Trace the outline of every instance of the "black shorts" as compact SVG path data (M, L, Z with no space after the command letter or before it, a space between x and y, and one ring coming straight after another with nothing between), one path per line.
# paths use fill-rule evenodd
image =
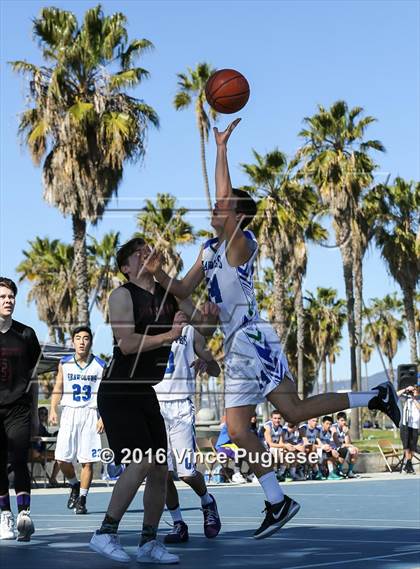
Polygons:
M342 447L337 449L338 452L340 457L344 459L346 458L349 451L350 450L346 447Z
M106 390L99 390L98 397L98 410L103 421L109 445L114 453L114 464L120 464L123 458L138 460L139 451L134 450L139 449L143 454L150 450L153 455L162 448L166 456L167 441L165 424L161 414L158 400L155 392L151 386L147 393L137 394L120 394L106 393ZM122 451L129 448L129 451Z
M30 446L31 430L31 405L24 397L23 400L19 400L11 404L4 406L0 406L0 449L2 453L10 455L10 459L22 459L27 457ZM14 457L13 454L20 455Z
M408 450L415 452L417 448L417 443L419 434L419 430L405 425L400 425L400 433L403 449Z

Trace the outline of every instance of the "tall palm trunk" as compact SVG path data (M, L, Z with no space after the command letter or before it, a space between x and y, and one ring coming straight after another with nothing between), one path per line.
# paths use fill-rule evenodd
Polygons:
M327 393L327 370L326 357L324 357L321 364L322 378L322 391L323 393Z
M334 391L334 386L333 369L333 363L330 359L329 361L329 391L332 392Z
M408 287L402 287L405 316L407 321L408 334L409 336L410 353L410 357L411 363L415 364L418 360L418 356L417 349L418 349L417 342L415 322L414 297L414 292L412 288Z
M351 391L357 391L357 375L356 352L356 335L355 312L354 305L355 301L354 297L353 264L353 256L351 240L348 236L351 235L351 229L347 221L343 223L339 223L336 232L342 258L347 306L347 321L349 338L350 358L351 386ZM351 413L351 436L354 441L360 438L360 433L357 409L353 409Z
M273 260L274 276L274 301L273 306L275 319L274 326L282 345L285 343L286 337L285 305L286 297L286 285L284 277L284 270L282 261L279 255L276 254Z
M297 365L298 387L298 395L303 398L304 394L304 334L305 330L304 311L302 289L302 278L299 274L298 280L298 284L295 289L295 308L297 328Z
M389 380L390 380L392 384L395 384L395 379L393 367L393 358L389 356L387 356L388 361L389 365L388 372L389 376Z
M72 217L74 248L74 267L77 285L76 296L78 311L78 325L89 325L89 293L88 270L87 262L86 239L86 221L74 215Z
M365 390L367 391L369 390L368 371L368 365L366 361L365 364Z
M200 139L200 150L201 158L202 172L204 180L205 191L206 195L208 209L210 213L212 210L212 202L210 192L208 177L206 162L205 143L205 135L203 127L199 125Z
M355 324L356 358L357 386L357 391L362 391L362 331L363 323L362 319L363 297L363 262L362 255L359 248L355 246L354 251L355 260L354 265L354 277L355 299ZM352 414L357 415L357 428L359 433L361 433L361 410L356 408Z

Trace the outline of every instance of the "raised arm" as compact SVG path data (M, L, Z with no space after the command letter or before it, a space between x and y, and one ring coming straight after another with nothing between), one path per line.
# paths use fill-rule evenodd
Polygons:
M133 315L133 307L131 297L128 291L125 288L121 287L112 292L109 299L109 310L111 326L121 352L125 355L149 351L162 347L163 345L170 344L182 334L182 329L187 322L187 318L185 314L180 311L176 313L171 331L152 336L139 334L135 333L135 327Z
M175 296L180 299L184 299L188 298L204 278L204 273L202 267L202 249L195 263L182 279L177 279L169 276L162 268L162 256L158 253L154 251L145 263L145 267L166 290Z
M227 256L229 263L233 266L239 266L248 261L253 252L250 240L246 238L238 222L238 214L236 210L237 200L233 193L232 188L229 171L227 155L227 143L231 134L238 124L241 119L236 119L227 127L225 131L221 132L214 126L215 139L217 148L215 177L216 187L216 206L218 215L223 215L226 219L224 227L224 233L227 239Z

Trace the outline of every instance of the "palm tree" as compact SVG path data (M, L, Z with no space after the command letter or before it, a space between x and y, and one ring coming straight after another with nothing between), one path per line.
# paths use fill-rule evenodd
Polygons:
M189 107L194 99L196 117L200 138L201 163L208 209L212 211L212 202L210 192L206 162L205 143L207 142L210 129L210 118L216 121L217 113L213 108L208 106L206 102L205 91L206 84L211 75L216 71L207 63L203 62L198 64L195 69L188 68L187 73L177 73L179 89L175 96L173 104L177 110L182 110ZM206 106L208 110L206 113Z
M65 216L70 215L72 219L75 259L76 293L79 323L87 324L89 320L88 299L89 288L86 243L86 222L96 223L101 217L109 200L117 191L122 178L124 162L135 161L145 156L145 137L149 125L158 126L158 118L153 108L142 101L126 94L123 89L137 87L149 74L145 69L134 65L134 60L153 47L148 39L128 41L126 17L121 13L105 16L100 6L87 10L80 25L73 13L56 8L43 8L39 17L33 20L33 35L39 43L45 63L39 66L23 61L12 61L13 70L30 76L29 95L32 106L21 114L19 130L36 166L42 164L43 173L44 197L48 203L57 207Z
M332 393L334 390L334 382L333 367L336 362L336 356L341 353L341 347L338 342L329 348L327 356L329 364L329 371L328 390Z
M113 289L121 285L124 280L121 275L116 261L116 255L119 243L120 233L112 231L103 236L100 242L95 237L90 237L90 242L88 246L88 263L90 267L89 273L91 276L91 287L94 292L89 311L89 313L95 304L102 314L105 323L109 323L109 310L108 301L109 295Z
M392 186L379 186L369 197L369 205L375 213L377 218L375 230L376 243L386 264L388 271L402 289L405 317L407 323L410 349L411 363L418 363L418 350L416 334L415 311L415 297L417 286L420 280L420 230L419 221L420 199L420 183L408 182L397 176Z
M365 365L365 390L367 391L369 388L368 377L369 379L368 372L368 368L367 366L370 361L374 348L374 346L368 342L364 341L366 342L362 342L361 349L362 358L363 362Z
M361 343L360 326L356 326L355 315L355 292L354 267L361 266L361 248L354 245L354 235L356 223L356 217L363 190L371 185L375 165L369 154L369 150L384 151L382 143L377 140L365 140L365 129L376 120L372 116L360 117L363 111L361 107L348 108L346 101L337 101L328 110L319 105L317 113L304 119L306 126L300 133L305 142L298 154L304 161L303 171L318 189L323 203L328 207L333 219L333 225L342 259L347 303L347 320L350 350L351 389L356 390L358 386L358 375L356 359L356 345ZM356 420L352 420L352 438L359 439L359 426ZM356 419L356 412L352 417Z
M395 293L386 295L383 299L375 298L371 299L371 304L366 310L368 318L368 322L365 327L365 334L368 340L378 345L388 360L389 365L388 370L390 381L395 382L393 366L393 361L397 352L399 344L405 339L404 324L397 316L402 307L402 302L398 299Z
M317 287L315 295L309 292L307 297L308 305L308 310L311 317L310 334L316 353L316 378L321 368L322 374L323 391L327 392L327 374L326 361L328 354L336 351L336 347L341 339L341 331L346 318L345 305L345 301L341 299L337 299L337 290L330 288Z
M47 238L36 237L33 241L29 241L30 249L22 251L25 258L15 269L20 275L19 282L27 281L32 285L28 297L28 302L35 302L39 318L47 325L51 342L63 344L66 331L69 334L71 329L77 322L77 306L75 302L76 283L72 269L74 261L74 250L72 246L61 242L56 239L51 241Z
M192 225L184 219L189 210L177 206L177 200L173 195L166 193L163 194L157 193L156 204L150 200L146 200L146 204L141 213L138 214L137 223L140 231L135 235L143 238L148 241L153 243L155 247L163 253L168 271L171 276L175 276L182 270L183 266L182 258L176 249L180 246L194 243L196 238Z

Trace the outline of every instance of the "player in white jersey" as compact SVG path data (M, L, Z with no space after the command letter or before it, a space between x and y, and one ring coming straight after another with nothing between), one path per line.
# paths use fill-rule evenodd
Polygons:
M195 412L193 400L195 392L195 381L196 373L206 372L213 377L221 374L219 366L206 346L204 337L189 324L183 328L181 336L173 342L164 378L161 382L154 386L165 423L168 442L168 474L166 504L174 523L173 530L165 536L165 543L179 543L188 541L188 528L183 520L178 495L173 476L175 470L181 480L190 486L201 499L204 517L204 532L207 538L216 537L220 531L221 525L214 499L208 492L203 475L197 470L194 455L196 450L195 439Z
M105 362L91 353L92 339L92 332L88 326L78 326L72 333L72 340L75 353L61 359L51 401L51 405L49 421L53 425L58 425L58 404L62 407L60 422L60 427L57 438L55 457L59 464L60 468L68 480L71 487L70 496L67 503L69 509L75 509L75 514L87 514L86 499L93 476L93 463L100 461L101 441L100 435L104 428L97 409L97 393L105 368ZM73 464L76 460L82 464L80 482L78 481Z
M368 406L383 411L398 425L400 420L397 395L391 383L385 382L369 392L345 394L330 393L300 400L279 340L271 324L263 321L259 316L253 284L253 265L257 255L258 245L253 233L245 229L256 214L256 204L246 192L232 188L227 161L227 143L230 135L241 119L235 119L223 133L214 128L217 149L216 168L216 201L211 220L217 237L205 243L196 262L182 280L173 279L162 270L162 260L157 252L148 259L147 268L166 289L180 298L187 298L205 277L207 283L209 298L219 306L219 317L225 337L224 345L225 359L226 418L231 440L252 455L260 454L265 450L262 444L249 429L250 416L254 413L256 404L268 399L281 414L287 422L297 424L310 418L352 407ZM283 494L272 468L264 466L260 463L253 463L252 468L266 494L266 515L261 527L254 533L255 538L267 537L279 529L298 512L299 505Z

